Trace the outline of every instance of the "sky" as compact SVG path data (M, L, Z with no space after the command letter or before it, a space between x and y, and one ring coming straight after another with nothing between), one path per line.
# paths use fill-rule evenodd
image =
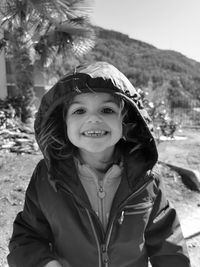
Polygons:
M200 0L94 0L95 2L92 20L95 25L106 29L113 30L129 35L130 38L136 39L153 45L160 49L174 50L181 53L186 56L200 62Z

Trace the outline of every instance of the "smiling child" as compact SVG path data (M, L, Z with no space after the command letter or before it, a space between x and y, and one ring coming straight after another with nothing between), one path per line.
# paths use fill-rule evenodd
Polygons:
M148 267L148 261L154 267L189 267L190 263L185 243L176 211L165 197L162 179L156 169L156 165L158 157L156 145L152 131L152 123L140 100L136 90L127 78L113 66L105 62L95 62L78 68L75 72L67 75L57 82L43 97L35 121L35 136L44 157L36 166L27 189L23 211L18 214L14 222L12 235L9 245L8 265L14 267Z

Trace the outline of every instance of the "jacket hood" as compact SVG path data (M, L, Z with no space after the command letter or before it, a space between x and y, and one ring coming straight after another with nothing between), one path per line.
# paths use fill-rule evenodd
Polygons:
M53 154L51 150L48 146L44 146L44 142L42 142L44 135L52 135L51 131L50 122L53 118L55 123L60 120L62 122L58 125L57 132L59 128L59 139L65 143L69 143L64 125L63 114L63 104L70 100L76 95L81 93L96 92L104 92L116 95L123 99L128 110L128 115L123 130L127 140L122 142L126 143L126 147L130 153L136 150L143 150L147 162L149 162L148 167L152 169L158 158L155 140L152 133L152 124L151 120L143 106L139 95L134 87L126 77L119 70L109 63L103 62L95 62L93 63L87 64L77 67L73 73L69 73L61 79L43 96L38 112L37 112L34 126L36 139L40 148L43 153L48 166L51 162L51 158ZM59 149L56 146L55 149Z

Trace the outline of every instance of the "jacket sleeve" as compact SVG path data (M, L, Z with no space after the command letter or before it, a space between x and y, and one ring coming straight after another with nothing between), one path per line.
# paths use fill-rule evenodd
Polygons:
M163 188L163 184L158 176L155 180L155 186L156 196L153 207L148 224L146 230L145 234L146 244L151 263L153 267L191 267L190 262L185 241L182 232L179 220L177 216L176 210L172 207L167 199L166 199Z
M18 214L14 222L13 229L13 233L9 244L9 248L10 252L7 258L10 267L42 267L50 261L56 259L53 254L51 248L52 234L48 223L44 215L41 210L38 202L36 186L37 180L40 174L40 162L34 172L32 176L26 192L24 208L23 211Z

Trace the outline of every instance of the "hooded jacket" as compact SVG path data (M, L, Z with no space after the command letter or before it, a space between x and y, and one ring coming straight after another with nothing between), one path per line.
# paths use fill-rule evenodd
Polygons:
M23 211L18 214L14 222L13 233L9 246L10 252L7 259L10 267L41 267L52 260L58 260L63 267L79 267L83 266L92 267L148 267L148 258L153 267L189 267L190 265L186 247L175 209L171 207L163 192L162 180L154 168L158 157L155 141L151 129L151 121L146 112L134 87L124 75L113 66L105 62L97 62L79 67L74 73L69 74L63 78L43 96L35 121L35 135L41 150L45 158L39 162L33 174L27 189L24 207ZM126 140L120 140L117 146L124 159L124 165L121 182L115 195L110 212L108 225L105 231L98 217L92 208L85 191L79 179L73 157L74 153L67 138L64 123L61 118L63 113L63 104L70 100L76 94L91 92L104 92L116 95L124 100L128 110L123 130ZM60 140L66 144L62 155L68 150L69 158L55 157L56 148L47 147L41 142L44 128L53 117L54 122L62 121L58 126Z

